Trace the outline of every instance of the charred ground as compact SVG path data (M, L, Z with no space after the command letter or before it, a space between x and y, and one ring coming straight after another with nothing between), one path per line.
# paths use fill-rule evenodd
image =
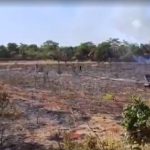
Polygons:
M144 88L144 75L149 73L149 69L150 65L131 63L71 63L63 64L62 62L58 68L58 64L41 63L35 64L37 63L22 63L18 62L16 63L9 63L0 65L1 67L0 73L1 87L0 86L1 91L5 91L9 94L12 105L13 104L20 115L18 117L14 118L9 117L1 118L1 122L7 124L4 135L7 140L7 144L10 145L13 143L15 148L19 145L31 145L35 144L48 148L51 144L55 145L56 142L63 139L55 135L59 132L57 131L69 132L71 139L76 140L83 139L86 135L95 133L100 135L101 137L112 136L116 138L121 138L123 134L123 130L120 123L122 118L122 111L124 106L128 103L130 103L130 97L135 94L141 96L148 101L150 97L149 90L150 89ZM105 99L109 94L111 98Z

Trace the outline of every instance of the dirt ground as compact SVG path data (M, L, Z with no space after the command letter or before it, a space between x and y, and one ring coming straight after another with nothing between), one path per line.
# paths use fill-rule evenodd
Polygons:
M123 107L131 102L131 95L137 95L148 101L149 101L150 97L149 89L144 87L144 74L150 73L149 69L150 65L141 65L134 63L79 63L55 64L44 63L18 62L12 63L0 63L0 90L8 93L11 101L15 106L20 115L15 118L8 117L4 118L0 118L1 123L7 124L4 136L6 138L6 142L12 149L16 149L21 146L22 148L26 146L29 149L47 148L51 145L57 145L58 141L62 140L62 136L58 133L65 133L67 132L72 140L81 140L87 135L97 135L102 138L108 137L119 139L123 137L124 131L121 125ZM106 94L113 95L113 99L109 100L103 99Z

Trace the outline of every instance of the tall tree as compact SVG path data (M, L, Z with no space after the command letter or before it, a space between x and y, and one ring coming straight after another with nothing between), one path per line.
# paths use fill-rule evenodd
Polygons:
M60 47L61 59L62 60L66 62L67 61L71 61L73 58L75 52L73 47Z
M53 59L57 59L58 55L59 44L56 42L49 40L45 42L44 42L42 46L41 45L41 49L43 52L44 50L46 54L47 52L47 54L49 57L49 58Z
M19 48L19 53L22 57L24 60L27 56L26 51L27 53L28 45L26 44L20 43Z
M96 46L91 42L84 42L86 43L82 43L77 47L75 55L78 60L86 60L90 58L90 54L92 50L93 52L93 50Z
M10 54L9 56L9 53L7 49L4 45L0 45L0 58L9 58Z
M17 56L19 53L19 49L17 44L15 43L8 43L7 46L8 52L9 52L11 57L17 57Z
M94 56L95 54L95 59L98 61L107 61L111 58L112 58L111 44L108 42L103 42L97 46L96 50Z
M121 43L118 38L110 38L108 41L109 44L110 42L112 54L113 55L112 58L116 60L118 60L120 56L120 47Z

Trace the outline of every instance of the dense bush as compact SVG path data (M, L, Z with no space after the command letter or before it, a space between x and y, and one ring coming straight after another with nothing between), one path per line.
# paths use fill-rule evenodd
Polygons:
M1 45L0 46L0 59L49 59L63 61L68 62L66 61L78 60L82 61L85 60L106 61L139 61L137 57L142 56L143 60L147 59L147 55L149 59L150 53L150 44L141 44L141 45L129 43L125 41L121 41L118 39L109 38L111 39L102 42L96 45L94 43L90 42L84 42L77 46L59 46L59 43L49 40L45 42L41 45L39 46L35 44L29 44L31 45L26 44L22 44L22 43L18 45L15 43L8 43L7 46Z
M123 115L123 125L127 131L127 137L130 142L136 142L140 144L150 141L150 107L144 103L141 99L142 98L137 97L133 97L133 102L127 106L124 110Z

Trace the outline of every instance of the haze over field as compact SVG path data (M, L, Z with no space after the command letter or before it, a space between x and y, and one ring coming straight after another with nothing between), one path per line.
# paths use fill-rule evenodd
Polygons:
M149 42L150 36L150 32L149 28L150 24L150 7L145 5L122 5L116 5L58 5L42 6L38 5L32 6L16 6L12 5L4 6L0 8L0 16L1 22L0 35L0 44L6 44L10 42L23 43L29 43L27 44L35 43L40 44L47 40L53 40L59 43L63 46L77 45L83 42L90 41L94 42L96 44L111 37L138 43L145 42L143 43Z

